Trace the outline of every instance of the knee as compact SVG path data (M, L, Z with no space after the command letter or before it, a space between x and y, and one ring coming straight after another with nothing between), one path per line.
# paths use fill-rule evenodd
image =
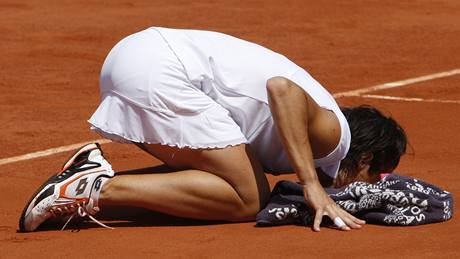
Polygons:
M257 213L259 212L261 208L260 208L259 204L246 204L244 205L231 211L226 217L228 221L235 222L253 221L256 217Z
M228 216L228 220L234 222L252 221L255 220L257 213L262 209L263 209L268 201L268 195L260 195L262 196L257 199L247 200L246 202L242 202L238 207L232 210L231 211Z

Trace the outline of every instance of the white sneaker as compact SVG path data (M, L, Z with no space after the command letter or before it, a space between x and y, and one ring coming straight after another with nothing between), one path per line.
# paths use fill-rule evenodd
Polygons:
M28 232L36 230L42 223L53 217L70 217L62 229L64 229L68 222L75 216L83 217L88 216L99 224L106 226L94 219L91 215L96 214L99 210L97 205L100 191L105 181L114 176L114 172L111 166L104 158L99 143L93 143L84 146L77 151L66 163L60 173L49 178L35 193L24 209L19 221L19 230L22 232Z

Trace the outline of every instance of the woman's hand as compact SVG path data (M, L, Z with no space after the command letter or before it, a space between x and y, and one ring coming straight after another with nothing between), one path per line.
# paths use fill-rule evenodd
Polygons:
M320 225L322 221L322 217L325 215L330 217L331 219L339 229L346 231L352 229L359 229L365 222L356 218L345 211L338 206L336 204L327 194L319 183L312 182L312 183L303 184L303 189L304 197L306 201L315 211L315 215L313 227L313 231L320 231Z
M308 204L316 211L313 228L316 232L320 230L320 224L324 215L329 216L340 229L345 230L352 228L360 228L364 221L357 219L338 207L326 193L321 185L320 185L314 163L310 138L312 139L316 151L321 150L319 156L330 153L338 144L340 137L340 126L336 116L325 116L325 114L330 114L330 112L321 112L326 109L320 107L302 88L287 78L279 77L275 77L267 80L267 91L269 99L269 105L280 137L292 167L297 174L300 182L305 183L303 188L304 196ZM329 150L323 150L326 146Z

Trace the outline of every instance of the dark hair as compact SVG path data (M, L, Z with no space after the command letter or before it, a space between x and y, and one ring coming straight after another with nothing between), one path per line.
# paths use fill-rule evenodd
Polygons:
M396 168L399 163L400 157L406 152L407 138L405 132L399 124L394 119L385 116L375 108L368 106L358 106L360 107L342 108L342 111L348 122L351 133L351 143L350 148L346 156L341 162L342 180L348 179L349 180L356 178L358 171L359 162L364 155L372 154L373 158L370 162L369 174L374 175L385 172L390 172Z

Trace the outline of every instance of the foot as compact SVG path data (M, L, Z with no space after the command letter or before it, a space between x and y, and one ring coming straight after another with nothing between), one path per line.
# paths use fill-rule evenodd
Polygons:
M103 157L98 143L85 145L71 157L63 167L61 172L49 178L35 193L24 209L19 222L19 230L22 232L28 232L36 230L40 225L49 219L55 217L67 217L71 215L70 220L73 216L77 215L81 217L89 215L90 217L99 211L97 202L102 185L106 180L114 176L111 166Z

